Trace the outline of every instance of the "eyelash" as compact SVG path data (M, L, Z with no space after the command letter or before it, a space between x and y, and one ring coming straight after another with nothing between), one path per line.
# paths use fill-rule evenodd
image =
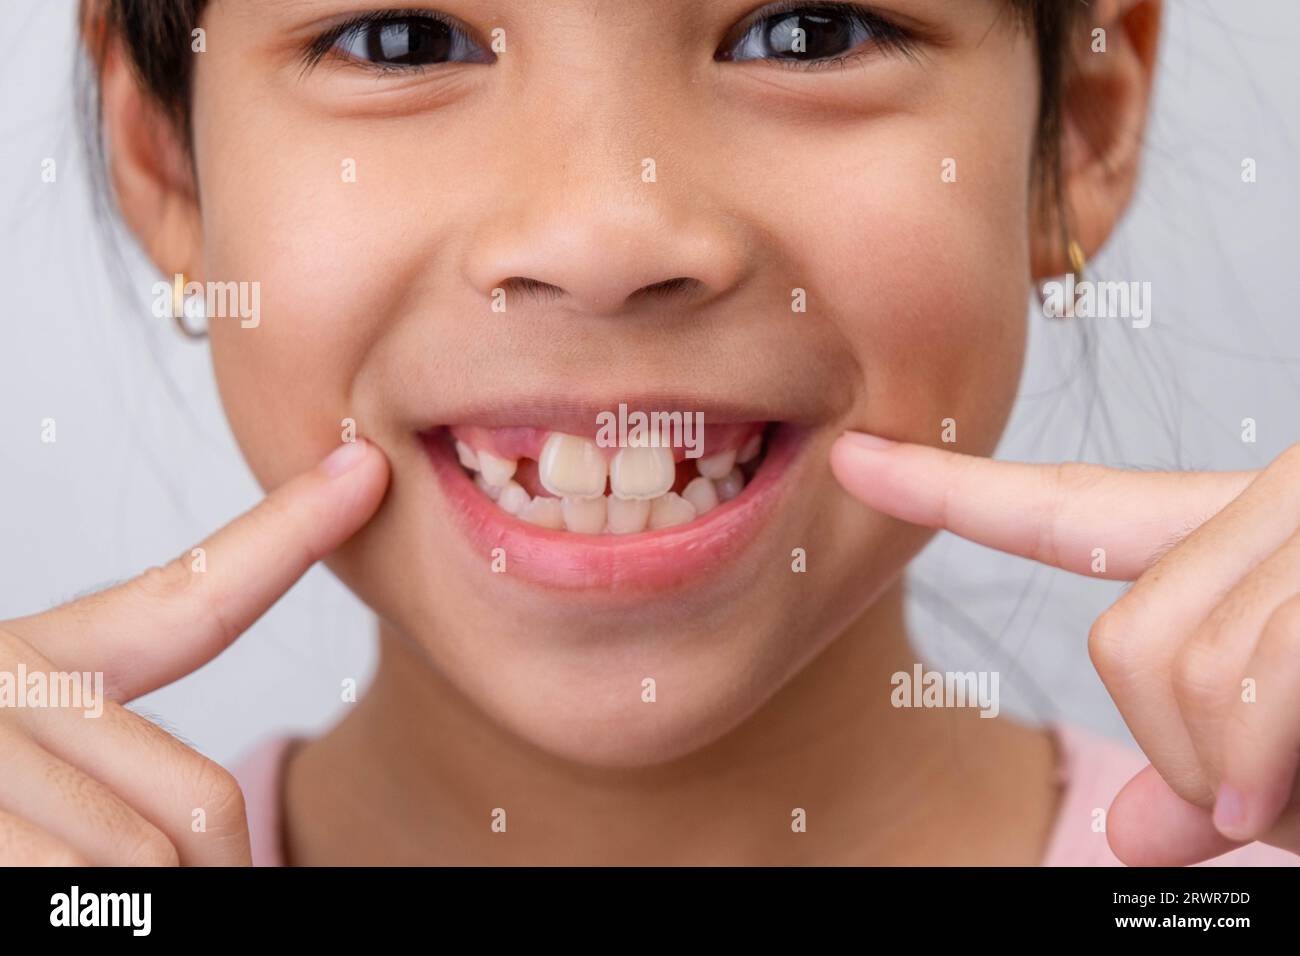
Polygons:
M790 13L828 14L847 18L854 27L865 30L871 35L870 46L879 52L913 58L917 55L920 45L917 37L885 16L867 7L852 3L826 2L809 2L805 0L780 0L755 12L749 19L744 31L738 33L734 42L738 43L753 29L767 20ZM841 55L814 60L771 58L765 61L786 69L812 71L846 66L872 54L871 48L851 50Z
M304 71L310 71L334 52L341 40L360 37L367 28L416 19L428 20L442 24L451 31L464 37L469 36L458 23L449 17L429 9L384 9L362 13L331 28L311 42L303 52ZM429 69L430 65L397 66L390 64L366 62L359 65L372 72L383 74L392 73L409 74Z
M915 57L919 42L915 36L886 17L866 7L846 2L809 2L805 0L779 0L752 15L744 31L739 33L734 42L739 43L756 27L773 18L798 12L846 17L853 26L870 34L870 45L878 52ZM439 22L455 33L466 36L465 30L449 17L428 9L385 9L362 13L331 28L311 42L303 52L304 72L312 70L333 53L342 40L361 36L367 28L412 19L425 19ZM842 68L869 55L869 49L856 49L840 55L811 60L768 58L763 62L774 63L785 69L812 71L837 67ZM424 72L432 65L397 66L363 61L360 66L377 74Z

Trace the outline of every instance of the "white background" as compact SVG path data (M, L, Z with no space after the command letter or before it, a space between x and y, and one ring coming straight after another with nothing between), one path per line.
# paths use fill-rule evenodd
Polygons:
M1296 308L1300 250L1300 4L1290 0L1171 0L1143 185L1130 218L1092 269L1097 278L1152 282L1154 324L1140 331L1118 321L1090 324L1094 346L1084 350L1078 327L1032 318L1031 355L1019 405L999 456L1040 460L1074 458L1141 467L1239 468L1260 466L1300 437L1300 323ZM220 410L204 347L185 342L147 310L150 275L128 249L126 281L91 209L72 105L72 0L0 0L0 367L0 618L39 610L178 554L258 499L258 489L236 450ZM1123 738L1127 732L1088 663L1085 642L1090 621L1117 595L1117 586L1042 569L942 536L913 569L926 600L914 610L918 642L934 664L947 669L996 668L1002 672L1003 707L1037 718L1061 716ZM205 752L227 762L265 735L287 730L318 732L339 716L342 678L367 679L373 665L372 617L329 573L317 567L225 656L136 705ZM1258 422L1258 443L1242 444L1240 422L1249 416ZM1241 161L1258 161L1258 183L1241 183ZM40 442L41 421L57 420L57 443ZM57 161L57 183L41 183L42 161Z

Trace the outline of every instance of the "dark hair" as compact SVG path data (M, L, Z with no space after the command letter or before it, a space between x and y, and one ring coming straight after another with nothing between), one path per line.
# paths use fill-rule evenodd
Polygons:
M183 132L189 130L193 57L190 53L192 31L196 29L209 0L81 0L81 15L92 43L103 45L118 39L145 91ZM1083 0L1006 0L1012 14L1023 27L1032 31L1037 41L1041 91L1036 154L1037 187L1044 206L1042 212L1064 217L1060 205L1060 148L1064 86L1070 55L1070 41L1081 11L1087 9Z

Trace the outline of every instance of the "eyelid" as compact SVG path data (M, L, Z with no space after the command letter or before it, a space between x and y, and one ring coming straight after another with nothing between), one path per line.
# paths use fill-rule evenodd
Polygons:
M451 15L429 8L394 8L372 10L345 17L339 22L327 28L306 46L302 55L304 72L311 70L332 53L337 52L340 41L350 36L355 36L368 27L411 19L436 20L486 54L490 63L496 59L489 46L481 42L470 27ZM428 68L424 66L395 67L387 64L376 64L350 57L344 57L348 62L376 72L398 72L409 73Z
M883 52L898 53L912 58L917 52L923 38L912 30L900 24L891 16L864 4L834 0L775 0L750 14L728 33L719 49L718 59L725 61L730 60L730 52L758 26L768 20L794 12L831 13L840 16L851 16L870 29L872 36L869 45ZM764 58L747 62L772 62L791 69L813 69L819 66L842 64L851 59L857 59L866 53L865 49L856 48L841 55L813 60L797 60L785 58Z

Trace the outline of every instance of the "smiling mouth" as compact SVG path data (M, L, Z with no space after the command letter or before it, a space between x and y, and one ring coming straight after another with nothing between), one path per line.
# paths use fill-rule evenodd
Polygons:
M721 582L717 575L723 564L746 552L779 511L778 503L797 482L786 481L807 440L808 430L785 421L706 426L701 457L689 458L681 448L644 447L602 448L584 436L532 427L436 426L419 433L451 516L485 567L498 557L506 559L505 576L560 590L643 592Z
M740 495L762 465L765 448L764 423L712 426L701 442L708 451L691 457L683 449L651 444L608 449L585 437L528 428L451 427L457 461L481 493L503 512L539 528L585 535L628 535L689 525Z

